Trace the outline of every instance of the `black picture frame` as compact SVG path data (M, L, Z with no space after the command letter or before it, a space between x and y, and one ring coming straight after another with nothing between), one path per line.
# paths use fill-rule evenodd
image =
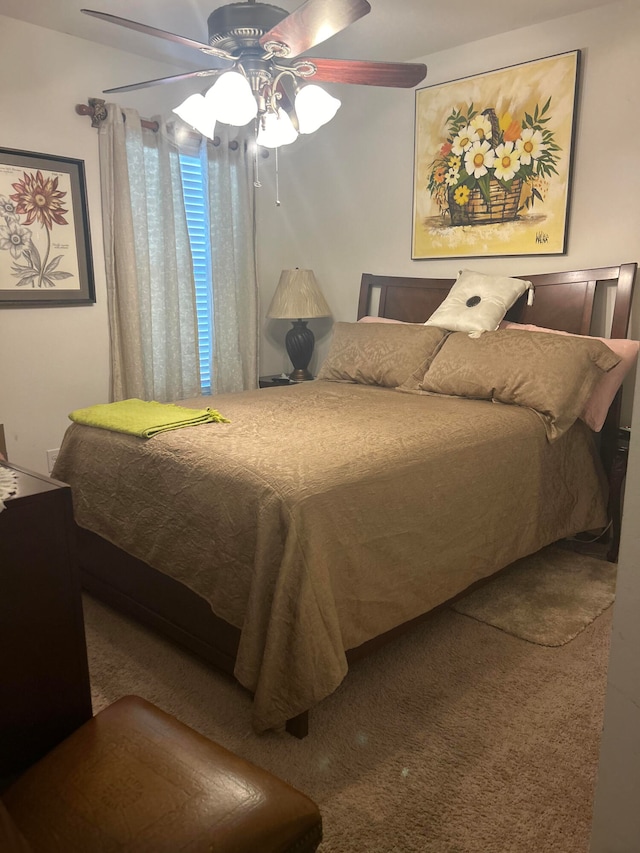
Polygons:
M83 160L40 153L4 148L0 148L0 308L88 305L95 303L95 289Z

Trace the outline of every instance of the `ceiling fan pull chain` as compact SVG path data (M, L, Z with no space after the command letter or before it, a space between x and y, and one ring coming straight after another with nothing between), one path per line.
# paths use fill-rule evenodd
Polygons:
M254 176L254 180L253 184L255 188L261 188L262 186L261 182L259 178L259 160L257 147L256 145L255 153Z
M275 205L280 207L279 190L279 149L277 146L275 149L275 176L276 192L276 196Z
M254 152L254 183L253 181L254 188L261 188L262 185L259 179L259 147L257 143L258 127L259 119L255 119L255 129Z

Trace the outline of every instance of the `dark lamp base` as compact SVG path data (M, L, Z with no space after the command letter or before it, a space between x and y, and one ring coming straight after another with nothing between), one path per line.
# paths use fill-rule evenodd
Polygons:
M305 381L314 379L313 375L306 369L297 369L288 375L290 380L296 382Z
M308 368L313 352L315 340L312 330L307 327L307 321L299 319L292 322L293 326L287 333L285 339L286 349L294 369L289 378L293 381L304 381L314 379Z

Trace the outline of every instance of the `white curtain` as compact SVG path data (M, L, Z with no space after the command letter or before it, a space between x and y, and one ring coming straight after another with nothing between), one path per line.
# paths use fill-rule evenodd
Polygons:
M224 125L216 125L217 145L203 143L201 154L207 160L213 299L212 385L216 392L229 392L258 387L258 296L255 242L255 200L251 146L254 139L253 128L228 128L228 134Z
M143 128L136 111L108 104L108 117L100 127L99 138L104 236L112 366L111 400L119 400L133 397L164 402L195 396L200 393L197 321L192 267L177 148L169 141L164 124L160 120L158 132Z

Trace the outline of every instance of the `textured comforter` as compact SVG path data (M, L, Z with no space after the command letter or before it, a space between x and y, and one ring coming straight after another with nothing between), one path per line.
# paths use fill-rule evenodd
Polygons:
M148 440L72 423L65 436L53 475L71 485L77 522L181 582L209 601L214 612L242 630L235 677L254 693L254 726L259 730L279 726L333 692L347 673L345 651L429 610L511 562L562 537L607 523L602 478L590 431L580 422L551 445L538 415L529 409L482 401L409 395L385 388L317 381L299 385L217 396L214 405L231 423L209 423L160 434ZM206 407L211 398L183 401L182 405Z

